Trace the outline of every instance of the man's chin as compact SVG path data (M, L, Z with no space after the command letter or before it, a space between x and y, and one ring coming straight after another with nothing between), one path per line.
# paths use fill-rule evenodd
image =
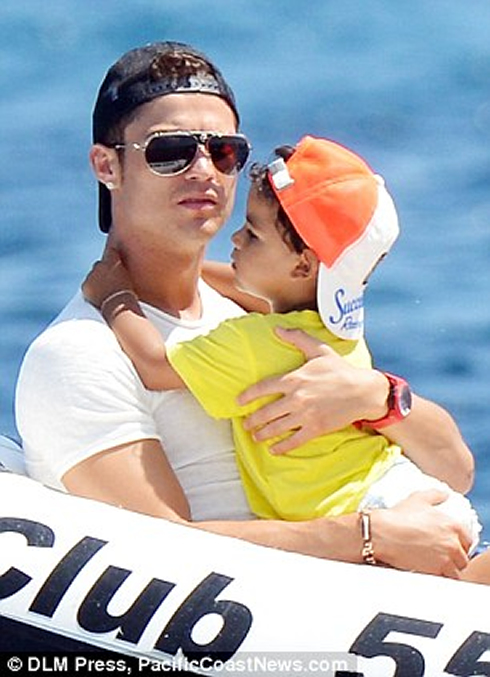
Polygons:
M219 231L223 228L224 222L222 218L207 218L199 220L199 230L205 235L210 238L214 237Z

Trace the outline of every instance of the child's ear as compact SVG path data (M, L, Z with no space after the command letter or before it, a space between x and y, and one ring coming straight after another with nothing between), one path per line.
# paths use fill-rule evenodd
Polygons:
M319 261L315 253L310 248L306 248L298 255L298 259L293 271L293 277L297 277L305 279L310 278L316 279L319 265Z

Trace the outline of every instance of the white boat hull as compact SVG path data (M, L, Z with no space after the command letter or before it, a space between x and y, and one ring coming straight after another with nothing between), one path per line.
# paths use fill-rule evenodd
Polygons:
M0 472L0 652L59 651L74 657L89 649L112 652L120 658L138 661L138 670L155 672L160 662L204 674L235 672L252 675L301 672L347 676L490 675L490 588L429 576L317 559L257 546L57 492L15 472ZM4 464L14 468L17 461L15 449L3 444Z

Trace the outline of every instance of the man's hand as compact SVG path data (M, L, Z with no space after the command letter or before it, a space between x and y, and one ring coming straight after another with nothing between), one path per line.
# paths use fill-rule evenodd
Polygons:
M254 439L263 441L292 431L290 436L271 446L271 451L278 454L286 452L316 437L345 427L354 421L365 418L375 419L385 415L388 390L388 380L378 371L354 367L328 346L300 330L277 328L276 333L282 339L296 346L305 354L307 361L301 368L283 375L266 379L248 388L239 398L239 403L243 405L263 396L278 394L283 396L262 407L248 417L245 422L246 428L254 431Z
M472 541L460 523L435 507L446 499L446 495L443 491L435 490L416 492L389 510L381 509L371 511L372 539L375 555L378 560L396 568L443 576L451 578L459 579L469 560L467 553Z

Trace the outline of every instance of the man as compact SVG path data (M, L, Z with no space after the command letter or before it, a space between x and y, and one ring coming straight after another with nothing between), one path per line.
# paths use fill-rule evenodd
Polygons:
M77 295L48 329L30 347L21 370L17 395L17 419L30 475L52 486L152 515L270 546L354 562L362 561L361 523L358 515L296 523L253 520L245 500L236 469L228 424L208 419L188 393L146 391L100 314ZM233 94L216 66L190 47L176 43L159 43L128 52L110 69L100 89L94 112L94 143L89 157L99 184L99 221L111 247L119 249L147 315L170 343L207 331L225 318L244 312L205 284L200 275L207 244L231 214L237 174L248 156L248 141L237 133L239 118ZM415 396L411 413L398 411L388 399L388 379L380 372L352 369L326 347L302 335L293 339L310 360L300 371L256 386L244 398L275 392L284 396L256 413L250 422L260 437L295 430L281 450L323 432L363 418L391 423L383 432L402 445L418 465L465 492L472 478L472 458L450 416L435 405ZM457 577L467 562L468 535L433 507L445 495L433 492L412 497L395 509L374 511L363 532L370 526L369 545L377 559L393 566Z

